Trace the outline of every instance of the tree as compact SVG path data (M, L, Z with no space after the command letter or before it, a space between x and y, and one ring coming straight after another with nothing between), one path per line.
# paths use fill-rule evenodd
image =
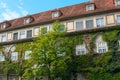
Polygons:
M69 53L70 49L67 44L69 44L69 43L65 37L66 31L66 30L63 24L62 24L57 21L53 24L52 29L52 30L46 33L44 29L42 29L37 39L35 39L32 46L32 50L31 57L28 63L29 68L25 70L24 77L28 79L28 80L33 77L35 77L39 79L41 79L43 77L47 77L48 79L49 80L54 80L60 78L65 80L64 77L65 79L65 75L68 65L67 67L66 60L70 59Z
M30 43L20 43L22 44L17 44L6 46L2 46L0 47L0 51L4 57L5 59L5 61L1 62L0 63L0 69L2 69L5 75L6 73L7 77L7 80L8 80L8 77L11 71L15 73L14 74L18 75L19 76L19 80L22 80L22 76L26 67L25 65L27 61L26 61L24 57L25 55L24 54L27 49L28 51L30 47ZM11 58L11 53L13 52L17 52L18 54L18 60L16 61L12 61Z

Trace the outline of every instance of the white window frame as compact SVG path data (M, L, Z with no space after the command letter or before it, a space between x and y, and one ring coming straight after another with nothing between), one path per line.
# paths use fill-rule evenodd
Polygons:
M117 14L116 16L116 20L117 24L120 24L120 18L118 21L118 16L120 16L120 14Z
M94 4L90 4L86 6L86 10L89 11L95 10L94 9Z
M25 35L25 31L20 31L20 37L19 35L20 39L24 39L26 36ZM24 34L23 35L23 33L24 33Z
M1 26L2 29L5 29L6 27L6 23L2 23Z
M107 42L105 42L101 41L103 42L98 42L96 43L97 53L106 53L108 50Z
M87 48L86 50L85 44L80 44L82 45L76 45L76 55L85 55L87 52Z
M1 42L6 42L7 40L7 35L6 34L2 34L1 37ZM4 35L5 39L3 37ZM3 41L3 39L4 39L4 40Z
M56 11L52 12L52 17L55 18L59 17L59 11Z
M17 61L18 59L18 52L12 52L11 55L11 60L13 61Z
M24 55L25 60L31 59L30 58L30 56L29 55L33 52L30 50L26 50L25 53L25 57Z
M24 20L24 24L29 24L30 22L30 18L25 18Z
M0 55L0 62L5 61L5 57L1 52Z
M84 21L82 20L78 20L75 22L76 28L76 32L78 29L77 28L77 22L82 22L83 26L82 25L83 28L78 30L82 30L84 29Z
M96 27L104 27L105 26L105 22L104 17L99 17L97 18L96 19ZM103 19L103 24L101 20L98 25L97 21L99 19Z
M115 0L115 4L116 6L120 6L120 0Z

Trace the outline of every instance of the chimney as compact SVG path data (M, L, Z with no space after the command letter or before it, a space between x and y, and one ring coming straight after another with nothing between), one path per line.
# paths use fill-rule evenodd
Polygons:
M94 0L89 0L90 2L94 2Z

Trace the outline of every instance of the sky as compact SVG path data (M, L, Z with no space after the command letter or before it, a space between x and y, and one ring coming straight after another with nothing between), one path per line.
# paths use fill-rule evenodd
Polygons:
M88 1L90 0L0 0L0 22L2 22L6 20L9 20L21 17L28 15L29 15L45 11L53 9L62 7L76 4L81 3Z

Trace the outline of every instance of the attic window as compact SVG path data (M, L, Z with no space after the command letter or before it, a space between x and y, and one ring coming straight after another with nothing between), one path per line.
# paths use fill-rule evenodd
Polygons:
M24 18L24 24L26 24L30 23L30 18L26 18L25 20Z
M55 18L59 17L59 11L55 11L52 13L52 17Z
M115 5L118 6L120 5L120 0L115 0Z
M1 29L5 29L6 27L6 23L2 23L1 25Z
M86 10L89 11L94 10L94 4L91 4L86 6Z

